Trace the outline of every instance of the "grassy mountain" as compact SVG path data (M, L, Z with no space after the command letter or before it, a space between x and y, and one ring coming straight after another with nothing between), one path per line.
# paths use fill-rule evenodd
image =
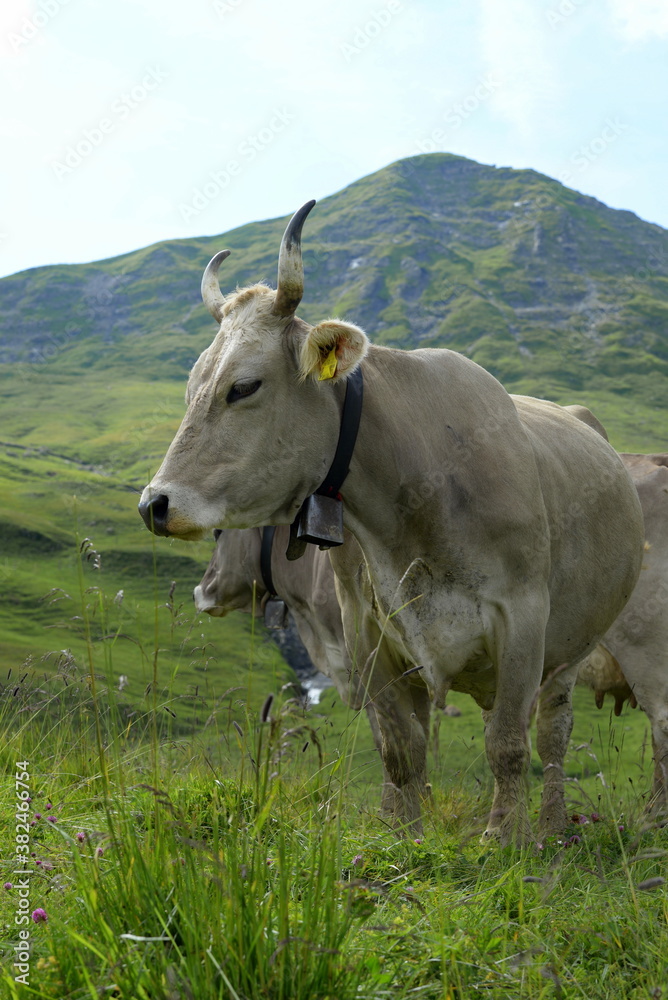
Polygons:
M311 321L338 314L362 325L376 342L402 347L445 346L464 352L498 376L509 389L569 402L588 402L604 421L617 448L642 451L664 449L668 438L668 233L628 212L615 211L536 172L494 168L442 153L399 161L317 204L303 232L307 290L299 314ZM198 296L202 269L215 251L227 245L234 251L221 270L223 288L275 278L278 248L286 218L250 224L218 237L165 242L103 262L32 269L0 280L0 580L6 595L0 609L0 633L15 657L30 650L40 625L34 596L73 578L73 534L93 536L111 587L133 580L143 601L154 563L152 541L136 516L134 492L149 479L180 421L187 370L216 331ZM159 541L157 574L165 591L173 577L186 604L208 556L208 547ZM217 622L216 636L229 625Z
M468 354L512 387L519 384L554 395L586 391L610 393L661 408L668 407L668 245L666 231L627 212L613 210L536 172L493 168L447 154L433 154L400 161L320 202L307 222L305 232L306 293L300 312L310 322L334 312L362 325L375 341L403 347L448 346ZM121 453L133 459L160 454L138 428L161 403L170 414L188 367L213 334L213 323L199 301L198 286L204 265L215 250L226 244L234 251L221 272L224 288L275 277L278 244L286 219L249 224L220 237L161 243L108 261L34 269L0 280L0 359L3 375L19 385L11 408L29 409L35 387L51 432L33 415L11 427L12 441L55 445L69 452L75 437L84 449L75 456L108 467L118 409L126 410L134 448L123 437ZM91 386L97 406L69 399L69 413L60 405L67 385ZM179 382L175 396L169 387L146 393L137 384Z

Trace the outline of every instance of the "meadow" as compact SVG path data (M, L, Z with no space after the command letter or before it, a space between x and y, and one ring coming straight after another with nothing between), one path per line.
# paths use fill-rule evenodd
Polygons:
M122 601L94 543L81 538L71 559L67 597L53 589L59 618L46 630L52 642L49 671L37 660L4 673L0 695L2 872L0 898L2 997L87 998L106 996L140 1000L188 998L472 998L655 998L668 995L668 897L666 893L666 828L643 813L652 775L645 716L627 708L619 719L595 708L589 691L577 691L575 728L567 762L570 827L562 836L520 851L479 844L492 792L478 710L464 695L452 698L462 716L441 718L430 764L433 791L422 839L404 839L377 816L380 770L365 718L346 709L331 690L317 706L304 706L289 670L254 618L239 616L207 623L162 588L161 577L127 579ZM224 669L216 663L212 630L224 624L236 630ZM29 986L16 983L18 931L29 931ZM535 759L530 784L533 813L537 813L541 769ZM20 882L28 885L28 910L20 910ZM25 911L28 925L13 922Z

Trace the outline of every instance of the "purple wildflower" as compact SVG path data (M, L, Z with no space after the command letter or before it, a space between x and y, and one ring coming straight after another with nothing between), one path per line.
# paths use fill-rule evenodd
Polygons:
M57 822L57 818L55 816L51 815L50 815L48 816L47 817L47 821L52 823L56 823Z
M46 922L48 918L46 911L42 908L36 908L32 913L32 918L35 923Z
M358 854L354 856L352 860L352 864L356 866L359 866L363 864L363 856L360 854Z
M85 839L85 834L82 830L76 834L76 838L79 842L83 842Z
M4 885L4 889L6 890L10 890L13 888L13 884L10 882L5 882Z
M39 813L35 813L34 819L36 820L40 820L42 817L43 816Z

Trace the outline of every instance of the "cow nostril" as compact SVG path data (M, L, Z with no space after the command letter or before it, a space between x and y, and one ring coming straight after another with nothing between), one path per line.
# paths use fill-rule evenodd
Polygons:
M157 535L167 535L168 533L166 525L169 505L169 499L167 495L161 494L146 501L142 501L138 506L139 512L147 527Z
M151 503L154 521L163 523L166 522L169 503L169 499L167 495L161 494L152 500Z

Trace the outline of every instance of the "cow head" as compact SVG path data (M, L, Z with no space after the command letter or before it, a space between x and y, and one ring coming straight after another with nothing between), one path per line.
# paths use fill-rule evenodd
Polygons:
M214 528L239 528L291 522L305 499L320 485L330 467L338 438L344 381L367 354L368 338L357 326L330 319L311 327L294 315L303 293L303 270L300 241L302 224L315 202L309 202L294 215L285 232L280 249L276 292L261 283L223 296L218 283L218 268L230 251L217 253L204 271L202 290L203 301L220 327L217 335L192 368L186 392L187 412L158 472L143 493L138 509L148 528L157 534L197 540Z
M260 614L266 591L259 570L262 531L242 531L236 530L220 531L216 529L214 533L216 545L209 564L200 583L194 589L193 597L197 612L205 612L215 617L223 617L234 610Z

